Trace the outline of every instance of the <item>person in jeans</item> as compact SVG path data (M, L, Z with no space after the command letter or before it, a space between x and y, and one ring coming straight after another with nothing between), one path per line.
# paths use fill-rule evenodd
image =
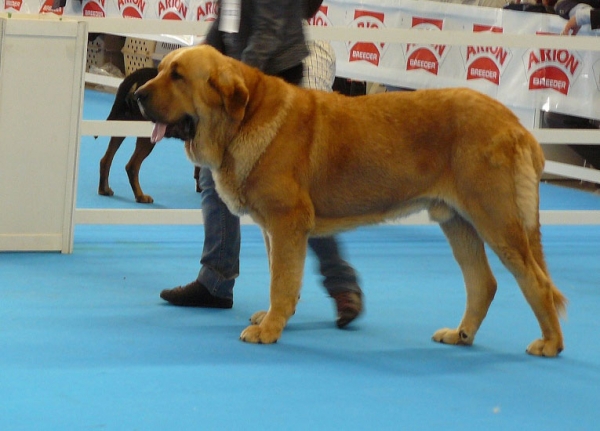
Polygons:
M322 1L305 0L245 0L232 6L223 0L220 5L220 13L207 34L206 43L216 48L225 54L257 68L265 73L277 76L294 85L301 85L304 78L304 68L303 61L309 53L304 36L302 18L313 17ZM217 308L231 308L233 304L233 287L239 272L239 260L241 236L239 218L231 213L216 192L212 173L207 167L200 171L201 198L205 233L200 272L196 279L186 285L164 290L160 294L161 298L174 305ZM339 246L334 237L309 238L308 244L318 258L324 286L336 304L338 328L346 326L362 312L362 292L358 284L356 271L341 257ZM327 56L322 49L312 49L313 59L320 66L308 65L307 70L307 82L324 82L324 79L312 80L311 73L326 74L325 81L332 81L335 74L335 57L331 57L332 49ZM331 82L324 89L331 91Z

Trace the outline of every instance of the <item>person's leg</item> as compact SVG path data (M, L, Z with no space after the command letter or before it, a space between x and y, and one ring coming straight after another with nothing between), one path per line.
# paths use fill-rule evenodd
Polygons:
M211 171L204 167L200 174L202 190L201 194L205 236L203 252L200 262L202 266L197 279L207 287L214 296L233 299L233 288L235 281L239 274L239 259L241 239L240 224L239 218L231 213L225 204L217 194Z
M359 287L356 272L341 256L338 244L335 237L316 237L309 239L308 244L319 260L320 272L323 276L323 285L331 297L335 300L337 311L337 326L341 328L347 325L357 317L359 316L363 309L361 288Z
M205 236L200 269L197 279L187 285L162 291L160 297L175 305L222 308L231 308L233 301L233 288L236 278L239 274L239 258L241 237L239 218L231 213L219 197L216 191L212 174L209 169L203 168L200 173L201 194Z

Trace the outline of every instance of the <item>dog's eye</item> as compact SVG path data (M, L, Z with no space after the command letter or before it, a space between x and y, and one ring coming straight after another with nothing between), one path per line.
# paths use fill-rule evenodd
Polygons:
M176 70L172 70L171 73L171 79L174 80L182 80L183 78L183 76Z

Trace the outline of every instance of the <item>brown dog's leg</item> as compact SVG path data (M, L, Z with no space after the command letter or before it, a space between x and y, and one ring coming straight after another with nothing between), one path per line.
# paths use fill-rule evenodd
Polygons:
M100 170L98 194L106 196L113 196L113 192L109 185L109 176L112 163L114 156L121 145L125 138L126 137L111 137L107 150L102 158L100 162Z
M543 287L542 296L543 296L542 307L536 306L532 305L538 302L539 291L532 291L532 287L535 283L529 284L525 284L526 288L521 287L528 301L532 307L541 327L543 338L534 341L527 347L527 353L538 356L555 356L564 349L564 343L559 318L565 311L567 300L553 283L547 269L542 249L540 229L539 224L528 232L529 245L537 266L535 270L539 272L539 278ZM528 299L532 296L532 300Z
M132 156L126 166L126 170L132 190L137 203L153 203L153 197L144 194L139 183L139 173L141 165L145 159L152 151L155 145L151 142L150 138L140 137L136 139L136 146Z
M289 318L294 314L301 286L308 240L308 236L299 229L290 230L289 226L294 226L294 222L289 223L286 219L277 221L281 226L271 229L268 235L269 260L271 277L270 296L270 308L266 313L258 312L253 317L258 324L252 324L241 333L240 340L253 343L273 343L278 340Z
M471 345L495 295L497 284L488 263L483 242L471 225L458 215L456 215L450 219L440 224L452 248L454 256L462 270L466 289L466 308L462 320L456 329L443 328L434 333L433 340L442 343L458 345Z
M559 313L564 310L566 300L554 285L543 263L542 249L539 231L539 221L527 230L523 225L523 219L517 215L516 207L507 204L505 200L499 199L506 205L498 206L489 212L479 211L474 223L479 233L496 253L507 268L514 276L520 288L533 311L541 328L542 338L534 341L527 347L527 353L538 356L557 356L563 349L563 337L559 320ZM539 218L536 207L536 215L532 219L537 221Z
M260 324L268 311L262 310L256 312L251 316L250 321L252 325L256 325ZM270 261L271 252L270 241L269 236L264 229L262 231L266 249L267 256L268 260L269 270L271 270L271 266Z
M513 273L525 297L538 320L542 333L542 338L534 341L526 348L529 354L540 356L556 356L564 349L563 337L559 321L559 311L564 309L564 298L553 284L548 273L541 268L535 259L528 245L528 239L523 234L520 242L512 246L507 248L497 243L494 248L507 268Z

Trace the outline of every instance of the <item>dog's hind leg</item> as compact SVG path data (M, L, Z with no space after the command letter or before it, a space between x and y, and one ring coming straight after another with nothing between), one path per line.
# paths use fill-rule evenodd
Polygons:
M559 316L566 314L566 306L568 301L551 280L546 264L542 248L540 227L539 222L536 227L529 230L528 233L529 245L533 255L541 270L547 277L550 282L550 289L552 293L554 308L556 309ZM528 347L528 352L532 353L536 350L535 343L533 344Z
M564 348L564 343L559 320L560 316L566 313L566 308L567 300L554 284L547 269L542 249L540 227L539 225L527 232L530 248L541 274L541 280L539 285L542 286L542 292L532 290L532 284L526 284L521 288L528 301L532 307L541 327L543 338L533 341L527 348L527 353L538 356L557 356ZM539 298L541 292L542 298Z
M542 333L542 338L533 341L526 350L530 354L540 356L556 356L564 349L564 343L558 315L564 311L566 300L553 283L546 267L542 249L539 218L539 182L543 168L543 156L538 144L530 135L517 135L520 140L513 157L514 164L507 169L502 177L513 181L497 181L488 185L488 189L479 191L479 199L471 200L472 207L469 212L473 220L473 224L482 238L487 242L514 277L537 319Z
M136 146L132 156L126 166L126 170L131 187L135 197L136 202L141 203L153 203L153 199L150 195L145 195L142 190L139 181L139 174L140 168L144 160L152 151L155 145L151 142L150 138L142 137L138 137L136 140Z
M516 205L511 205L510 202L504 206L497 205L492 211L486 212L478 211L478 219L473 222L477 230L498 256L503 263L514 276L519 286L537 319L542 333L542 338L534 341L526 348L529 354L540 356L557 356L563 349L563 337L559 320L559 313L564 310L565 299L554 285L547 271L543 258L539 230L539 222L535 221L531 226L525 227L523 217L518 215ZM505 199L495 198L506 203Z
M451 246L454 255L463 273L466 291L466 308L462 319L458 327L454 329L446 328L440 329L434 333L432 339L438 342L456 345L471 345L495 295L497 284L489 266L483 242L471 224L470 224L459 215L455 213L451 217L438 221ZM435 214L430 210L431 217L435 220Z
M109 185L109 176L112 163L115 155L125 138L126 137L111 137L108 147L104 155L100 161L99 182L98 195L113 196L113 191Z
M285 216L275 222L276 226L270 226L266 234L268 235L269 263L271 276L270 297L270 307L266 313L259 312L255 313L256 321L245 329L241 334L240 339L247 342L256 343L273 343L278 340L289 318L294 314L300 293L308 240L308 234L302 229L289 228L297 224L294 220L288 220Z

